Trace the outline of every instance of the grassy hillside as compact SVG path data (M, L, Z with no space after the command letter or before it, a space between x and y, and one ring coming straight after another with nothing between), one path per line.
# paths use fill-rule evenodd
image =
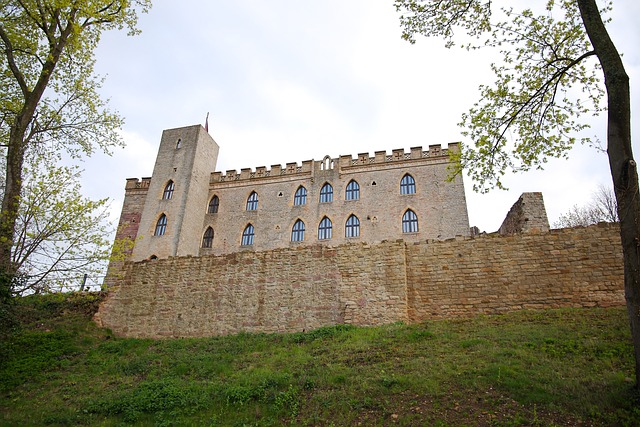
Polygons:
M89 321L102 295L94 294L70 294L22 298L11 309L18 320L10 325L4 320L0 345L0 425L195 425L214 426L341 425L455 426L640 425L640 397L632 391L632 348L624 308L539 311L410 325L396 324L374 328L361 328L341 325L298 334L249 334L199 339L145 340L118 338Z

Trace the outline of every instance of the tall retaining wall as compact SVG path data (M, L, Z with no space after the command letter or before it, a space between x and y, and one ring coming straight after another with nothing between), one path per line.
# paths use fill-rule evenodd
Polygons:
M119 335L135 337L179 337L215 335L242 332L295 332L335 324L377 325L397 321L416 322L434 318L475 315L481 313L498 313L527 308L612 306L624 305L622 256L618 229L616 225L601 224L587 228L565 229L542 233L501 236L495 234L469 238L409 243L400 240L375 244L350 244L334 247L316 246L280 249L262 252L243 252L220 256L180 257L126 264L123 278L100 308L96 321Z

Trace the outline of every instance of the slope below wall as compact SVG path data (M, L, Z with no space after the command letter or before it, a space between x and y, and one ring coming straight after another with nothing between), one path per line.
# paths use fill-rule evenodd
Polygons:
M399 321L416 322L434 318L504 312L530 308L607 306L624 305L622 257L617 225L601 224L586 228L556 230L546 233L505 236L492 235L435 242L406 243L402 240L375 244L351 244L334 247L314 246L258 252L244 252L221 256L181 257L127 264L119 286L112 290L96 317L96 321L119 335L135 337L173 337L206 336L242 332L289 332L306 330L339 323L375 325Z

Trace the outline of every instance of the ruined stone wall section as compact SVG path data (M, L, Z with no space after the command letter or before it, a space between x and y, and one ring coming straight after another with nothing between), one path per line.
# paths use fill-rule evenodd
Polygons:
M499 230L500 234L504 235L520 233L541 232L546 232L550 229L542 194L539 192L529 192L522 194L518 200L512 207L505 218Z
M389 241L376 244L348 244L333 248L318 245L259 252L248 251L220 256L180 257L126 264L125 277L102 305L96 320L119 335L135 337L173 337L206 336L242 332L296 332L336 324L377 325L398 321L416 322L430 319L553 307L584 307L624 305L622 256L618 229L616 225L601 224L586 228L554 230L547 233L500 236L496 234L471 238L419 242Z

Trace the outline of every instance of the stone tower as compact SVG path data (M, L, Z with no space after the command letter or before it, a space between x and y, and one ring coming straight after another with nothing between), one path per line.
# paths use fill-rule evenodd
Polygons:
M186 127L164 130L153 172L149 185L139 224L136 243L131 260L136 261L152 258L165 258L171 256L198 255L202 230L202 219L207 207L210 177L216 166L219 146L200 124Z

